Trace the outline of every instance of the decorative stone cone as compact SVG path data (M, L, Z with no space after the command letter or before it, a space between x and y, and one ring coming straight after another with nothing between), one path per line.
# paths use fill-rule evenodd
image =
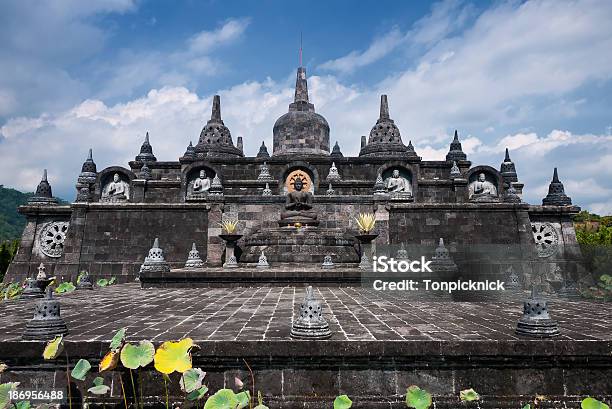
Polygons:
M506 270L505 289L508 291L514 292L522 290L522 286L520 282L520 278L519 277L514 270L513 266L511 266Z
M165 260L163 254L163 250L159 246L159 239L155 238L153 246L149 251L148 255L145 259L140 269L140 273L145 272L169 272L170 270L169 264Z
M36 304L33 319L26 324L26 328L22 338L25 340L51 340L59 335L66 335L68 330L66 325L60 314L60 304L59 300L53 298L51 288L47 288L47 292L46 297L42 299Z
M76 287L80 290L93 290L93 284L91 281L91 277L86 271L85 274L81 276L81 278L77 283Z
M307 286L306 293L304 300L300 306L299 316L294 320L290 334L292 338L303 339L327 339L331 337L331 332L328 324L322 314L322 308L320 303L315 297L312 286Z
M534 287L530 298L524 301L524 310L522 318L517 322L516 333L523 336L542 338L547 338L560 335L557 322L550 318L547 307L547 302L539 295Z
M324 260L321 266L321 268L326 269L331 269L335 267L334 263L333 263L331 255L326 255L324 258Z
M444 244L443 238L440 238L438 247L435 250L434 256L432 258L431 267L433 271L439 275L442 274L444 278L450 278L450 276L458 271L457 266L452 259L448 250Z
M261 269L266 268L270 268L270 264L268 263L267 258L264 253L263 251L262 251L257 264L256 267Z
M21 299L43 298L44 294L40 287L37 280L32 278L27 278L26 281L27 286L24 290L20 297Z
M192 243L192 248L188 255L188 258L185 265L185 268L200 268L204 266L204 263L200 257L195 243Z

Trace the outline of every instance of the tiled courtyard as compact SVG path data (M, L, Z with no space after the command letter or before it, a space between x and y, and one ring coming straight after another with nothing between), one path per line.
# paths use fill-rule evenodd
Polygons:
M60 296L63 317L70 331L69 339L73 341L108 341L117 329L127 326L130 339L147 339L159 341L189 336L197 341L270 341L289 340L292 318L304 296L304 287L259 287L172 289L141 289L137 283L110 286L90 291L80 291ZM522 311L522 302L461 303L416 301L396 293L379 293L357 287L322 287L316 290L333 334L332 340L343 341L509 341L522 339L513 333ZM549 309L553 318L558 320L562 335L555 340L593 341L612 341L612 307L610 303L572 302L552 297L549 302ZM0 341L19 341L26 323L31 317L35 300L3 302L0 309Z

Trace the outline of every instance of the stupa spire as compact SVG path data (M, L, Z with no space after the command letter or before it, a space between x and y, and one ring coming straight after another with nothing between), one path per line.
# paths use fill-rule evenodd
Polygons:
M214 95L213 100L211 117L211 121L222 121L221 117L220 96L218 95Z
M380 109L380 114L379 118L382 119L388 119L390 118L389 114L389 110L388 103L387 95L383 94L382 96L381 94Z
M309 101L308 89L307 82L306 71L304 67L300 66L297 70L296 82L294 99L294 103L304 102L308 103Z

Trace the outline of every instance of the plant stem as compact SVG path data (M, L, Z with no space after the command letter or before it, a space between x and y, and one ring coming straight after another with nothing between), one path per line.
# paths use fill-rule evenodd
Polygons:
M136 390L134 380L132 369L130 369L130 375L133 391L133 395L134 403L136 408L138 407L138 403Z
M169 409L169 397L167 383L166 377L164 375L164 381L166 397L166 409Z
M122 391L122 393L124 401L125 409L128 409L127 402L127 398L126 398L124 386L121 374L119 374L120 378L120 382Z
M243 360L249 371L251 377L252 385L252 392L251 396L249 400L249 408L252 409L253 407L252 401L253 401L255 394L255 383L254 376L253 372L251 368L245 359L243 357Z
M69 408L72 409L72 405L71 386L69 368L69 357L67 351L68 350L65 350L66 358L66 369L67 381L67 385L69 401Z
M142 409L144 409L143 389L142 376L142 370L139 370L138 373L139 380L138 380L140 391L140 404Z

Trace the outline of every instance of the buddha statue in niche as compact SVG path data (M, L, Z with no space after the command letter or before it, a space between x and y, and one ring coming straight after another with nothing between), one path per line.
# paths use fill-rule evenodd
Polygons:
M211 182L210 180L206 175L206 174L205 170L200 170L199 177L194 180L193 187L193 193L204 193L208 192L211 186Z
M400 171L396 169L392 171L392 176L387 179L386 184L386 188L388 192L392 194L395 193L412 194L412 188L410 183L407 179L400 175Z
M121 179L118 173L113 174L113 179L106 187L102 193L102 200L114 202L115 201L122 201L127 200L129 185Z
M280 225L296 225L297 222L301 225L315 225L317 222L317 213L312 210L313 206L313 195L309 192L304 191L302 179L298 177L295 180L293 186L295 190L287 194L285 206L285 210L281 214Z
M479 201L477 200L482 200L493 199L497 198L497 189L495 185L486 179L485 173L480 173L477 180L470 183L469 188L469 199Z

